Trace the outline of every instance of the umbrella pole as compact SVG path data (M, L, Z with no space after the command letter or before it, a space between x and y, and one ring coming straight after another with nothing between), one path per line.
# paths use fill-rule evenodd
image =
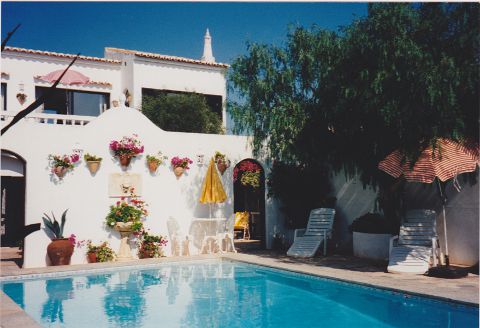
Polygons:
M446 266L449 266L448 244L447 234L446 217L446 213L445 209L446 199L445 191L443 189L437 177L437 183L442 201L442 209L443 223L444 233L445 253L445 262Z

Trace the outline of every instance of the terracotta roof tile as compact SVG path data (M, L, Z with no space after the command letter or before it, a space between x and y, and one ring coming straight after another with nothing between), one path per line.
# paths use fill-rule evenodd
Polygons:
M140 51L115 48L108 47L104 50L115 52L129 54L133 54L139 57L149 58L154 59L179 62L193 64L204 65L213 67L217 67L228 68L229 66L228 64L220 63L202 62L204 61L182 57L172 56Z
M29 49L13 47L5 47L5 51L6 51L31 54L48 56L60 58L67 58L72 59L77 55L60 53L46 51ZM79 56L79 59L84 60L90 61L110 63L119 64L121 63L121 61L103 58L87 56Z

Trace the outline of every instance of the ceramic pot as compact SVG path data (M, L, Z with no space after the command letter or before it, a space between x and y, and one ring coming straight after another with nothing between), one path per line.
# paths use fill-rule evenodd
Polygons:
M185 170L183 167L175 167L174 169L174 173L177 178L177 179L181 177Z
M47 246L47 253L53 266L62 265L69 265L74 249L74 247L67 237L60 239L53 239L51 243Z
M121 166L127 167L131 164L130 163L132 156L128 155L118 155Z
M88 262L91 263L95 263L97 262L97 258L96 253L92 252L91 253L87 253Z
M64 177L68 170L68 168L60 166L58 166L54 168L54 173L58 176L56 177L62 178Z
M91 174L95 174L98 170L101 162L99 161L88 161L87 164L87 166Z
M155 173L157 171L159 164L157 162L151 161L149 163L148 161L148 166L149 170L151 173Z
M217 168L219 172L220 172L222 176L223 175L227 168L227 165L225 163L221 162L217 162Z
M144 258L154 258L155 254L155 250L151 248L155 247L154 243L148 243L148 249L145 248L145 244L144 246L143 244L139 252L139 257L143 259Z

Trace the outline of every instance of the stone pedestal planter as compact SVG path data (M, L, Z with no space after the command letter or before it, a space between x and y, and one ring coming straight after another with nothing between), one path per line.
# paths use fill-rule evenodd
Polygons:
M129 242L129 237L132 233L133 232L132 227L132 223L130 222L125 223L123 222L117 222L115 225L114 229L120 233L121 238L121 242L117 257L117 261L127 261L133 259L131 252L131 248Z
M389 257L389 241L392 235L390 234L376 234L357 232L353 232L353 248L354 256L362 258L370 259L375 260L383 260L387 261Z

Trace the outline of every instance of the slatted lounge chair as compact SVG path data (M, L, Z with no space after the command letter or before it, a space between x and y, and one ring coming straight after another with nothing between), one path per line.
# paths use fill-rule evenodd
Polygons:
M294 242L287 252L287 256L302 257L313 257L323 242L323 255L326 256L327 246L327 239L331 237L333 223L335 212L335 210L330 208L320 208L311 210L308 223L306 229L295 229Z
M436 266L437 262L439 248L436 227L436 213L432 210L411 210L406 213L401 225L399 235L391 238L390 243L390 253L387 271L393 273L425 274L429 269L431 265Z

